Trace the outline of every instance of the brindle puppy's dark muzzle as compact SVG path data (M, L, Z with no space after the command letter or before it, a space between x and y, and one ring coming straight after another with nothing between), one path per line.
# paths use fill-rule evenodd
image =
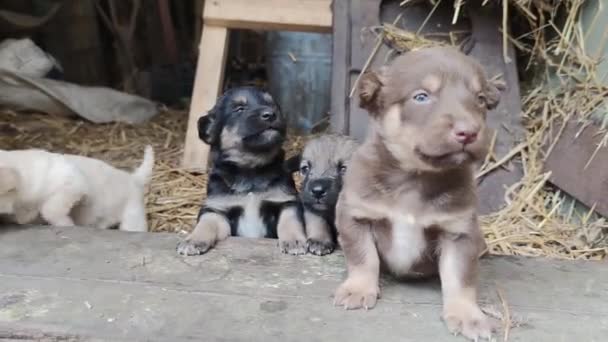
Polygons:
M324 178L318 178L305 181L304 190L301 195L302 201L314 209L321 211L325 211L331 209L335 205L340 190L340 186L337 179L328 177Z

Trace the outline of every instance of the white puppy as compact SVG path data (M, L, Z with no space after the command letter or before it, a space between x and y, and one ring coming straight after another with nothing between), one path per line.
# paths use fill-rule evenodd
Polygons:
M132 173L117 169L102 161L81 156L53 153L38 149L7 151L0 150L0 214L12 214L19 225L33 222L40 216L51 225L64 226L82 225L106 229L118 225L121 230L132 231L148 231L144 200L145 188L150 179L154 163L154 155L152 146L146 147L143 163Z

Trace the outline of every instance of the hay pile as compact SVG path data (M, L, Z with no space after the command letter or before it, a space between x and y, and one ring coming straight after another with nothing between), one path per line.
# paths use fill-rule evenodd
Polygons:
M566 196L547 183L551 173L543 171L543 164L568 120L575 120L581 124L581 130L593 121L598 109L604 106L604 98L608 93L608 89L597 76L596 69L601 56L591 56L585 51L586 35L579 21L584 0L551 1L547 0L503 0L503 17L523 21L528 31L517 37L509 36L505 27L508 23L503 19L503 42L510 41L528 63L518 65L528 73L533 71L541 75L532 88L526 90L522 102L524 111L522 118L526 131L524 141L499 160L492 158L485 164L480 173L486 173L516 159L522 162L524 173L522 180L508 189L505 198L508 204L502 211L480 218L491 253L533 256L545 256L568 259L604 259L608 252L608 224L605 219L593 213L593 208L584 213L574 210L574 201L567 201ZM420 36L417 32L397 31L394 26L385 24L379 38L395 50L418 48L429 45L429 37ZM607 116L601 122L603 137L602 142L597 148L608 145ZM463 1L455 1L454 23L465 5ZM435 0L435 8L442 0ZM599 10L591 25L595 24Z
M506 156L488 159L480 173L487 173L516 159L522 162L525 175L521 181L508 189L506 196L507 206L501 211L481 218L482 223L491 253L576 259L603 259L608 252L608 222L591 211L582 214L566 204L565 196L547 183L549 174L542 169L547 152L542 147L552 146L566 120L573 119L588 125L596 109L604 105L603 100L608 90L595 75L599 56L589 56L585 51L585 35L579 24L581 6L584 0L566 0L559 2L544 0L510 0L503 10L505 17L527 22L528 32L516 37L504 36L504 41L511 41L528 62L519 65L528 71L541 69L541 78L532 88L527 90L522 100L524 109L523 118L526 130L525 139ZM151 231L178 232L191 230L206 187L206 176L188 173L179 169L186 129L187 114L183 112L166 112L143 126L130 126L125 124L97 125L72 119L0 112L0 149L38 147L53 151L79 154L103 159L119 167L132 168L140 162L145 144L151 144L155 147L157 163L147 201ZM432 44L433 37L422 37L416 32L402 31L389 23L377 31L382 37L378 44L387 43L399 50L406 50ZM292 154L303 146L305 137L292 137L285 147ZM455 1L454 21L462 11L463 1ZM463 43L450 35L450 44ZM555 74L558 80L551 82L548 74ZM608 133L604 132L604 146L608 141ZM565 19L558 20L559 13L565 13Z
M192 230L201 202L205 195L206 183L206 175L193 174L180 169L179 166L182 156L187 124L187 112L169 111L162 113L146 124L137 126L119 123L99 125L76 119L35 114L18 114L8 111L0 111L0 149L13 149L40 148L55 152L72 153L97 158L108 162L117 167L129 170L137 166L142 160L144 147L149 143L154 147L156 160L153 177L146 200L148 216L151 231L179 232ZM300 149L304 138L292 136L287 142L285 147L290 155Z

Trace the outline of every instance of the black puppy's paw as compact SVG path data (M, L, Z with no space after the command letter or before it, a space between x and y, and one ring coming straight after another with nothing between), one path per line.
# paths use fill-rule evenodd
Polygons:
M212 246L208 243L204 241L186 240L179 242L176 249L178 254L183 255L190 256L197 255L201 255L209 251Z
M306 254L307 250L306 243L305 241L293 240L279 240L279 247L282 253L294 255L302 255Z
M315 255L320 256L326 255L331 253L336 249L336 245L332 240L325 241L313 239L307 239L307 249L310 253Z

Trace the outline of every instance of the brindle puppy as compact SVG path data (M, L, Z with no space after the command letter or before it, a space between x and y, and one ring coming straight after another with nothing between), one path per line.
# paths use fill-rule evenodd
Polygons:
M500 96L499 86L490 82L479 63L454 49L441 47L423 49L405 54L383 69L365 74L359 86L360 105L369 111L372 121L371 132L362 146L355 153L345 177L343 190L337 202L336 221L340 244L345 253L348 269L348 277L335 293L335 304L350 309L374 307L379 295L379 273L382 266L391 273L401 276L430 276L438 273L441 279L443 302L443 318L451 332L460 333L471 339L490 338L496 324L481 311L477 303L478 254L486 247L476 214L476 195L472 164L486 156L488 142L485 115L498 104Z
M356 141L346 136L332 134L328 134L310 140L306 145L301 156L296 157L300 173L304 178L299 196L302 207L307 237L307 248L310 253L317 255L323 255L331 253L336 248L335 207L342 185L342 179L353 153L358 145Z
M195 255L205 253L219 241L231 235L255 238L278 238L281 251L291 254L306 254L306 240L303 224L298 214L297 195L295 184L291 175L285 167L284 152L282 147L286 134L286 123L277 105L269 94L253 87L242 87L229 90L219 99L214 107L207 115L200 118L198 124L199 135L202 140L211 146L212 167L209 175L206 200L202 206L196 226L191 234L177 246L178 254Z

